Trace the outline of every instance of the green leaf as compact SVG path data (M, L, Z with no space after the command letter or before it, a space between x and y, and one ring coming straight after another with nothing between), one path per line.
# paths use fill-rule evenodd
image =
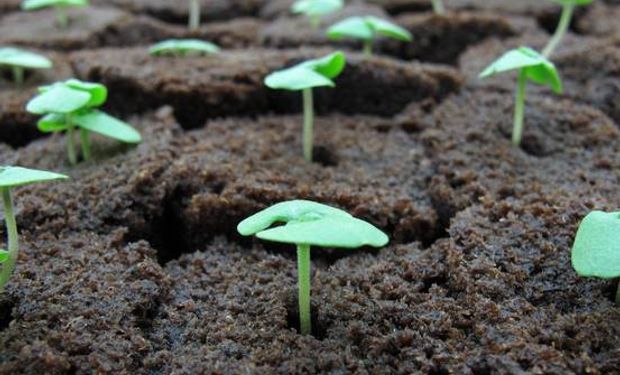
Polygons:
M8 260L9 256L9 255L8 251L4 250L5 249L0 249L0 264L4 263Z
M343 8L344 4L343 0L297 0L291 7L292 13L299 14L304 14L308 16L320 16L331 13Z
M78 114L72 117L74 124L93 132L128 143L139 143L142 139L140 133L128 124L97 110L92 110L82 114Z
M40 119L37 124L38 128L41 132L47 133L54 132L58 132L66 130L68 127L66 123L66 117L65 115L53 113L54 114L49 114Z
M573 267L579 275L586 277L597 277L607 279L620 277L620 212L608 213L598 211L594 211L587 215L581 223L576 235L572 250L571 259Z
M282 89L295 91L310 88L327 86L332 87L336 86L332 79L338 76L342 71L346 63L346 58L342 52L337 52L322 58L308 61L301 63L290 68L274 72L267 76L264 81L267 86L273 89Z
M353 217L331 216L309 221L300 221L290 222L286 225L267 230L257 233L258 238L271 241L294 244L303 244L324 247L355 248L365 246L382 247L388 243L388 237L381 231L372 225L362 220Z
M374 34L372 30L362 17L349 17L329 27L326 33L329 38L337 40L347 38L354 38L368 41L374 39Z
M24 0L21 5L22 10L31 10L43 8L48 7L60 7L83 6L89 6L89 0Z
M88 107L94 107L101 106L107 100L108 92L107 88L104 85L97 83L81 81L76 79L68 79L64 84L71 88L89 93L91 97L89 101L86 105Z
M42 55L20 49L8 47L0 48L0 65L14 66L33 69L50 69L53 65L52 61Z
M337 51L321 58L306 61L301 63L296 66L300 67L307 68L311 69L324 76L331 79L335 78L340 75L344 68L346 64L346 58L343 52Z
M87 92L73 89L61 83L43 88L41 93L28 102L26 108L28 112L36 114L59 113L72 113L86 106L91 101L91 95Z
M0 187L4 188L20 186L40 182L67 179L68 176L51 172L40 170L9 166L0 167Z
M276 223L287 223L295 221L306 221L330 216L353 217L345 211L326 205L312 201L302 200L293 200L275 204L245 219L238 225L237 229L240 234L246 236L255 234L267 228Z
M523 69L526 73L527 78L538 84L547 85L555 92L559 94L563 91L561 80L554 64L534 50L528 47L522 47L512 50L506 53L488 67L480 74L480 78L484 78L508 71Z
M173 55L186 55L190 53L201 54L214 54L220 52L220 48L214 44L204 41L196 39L169 39L156 44L149 49L149 53L154 56Z
M591 3L595 0L551 0L559 4L564 5L586 5Z
M366 21L376 33L395 39L403 41L411 41L413 38L409 31L397 25L374 16L364 17Z

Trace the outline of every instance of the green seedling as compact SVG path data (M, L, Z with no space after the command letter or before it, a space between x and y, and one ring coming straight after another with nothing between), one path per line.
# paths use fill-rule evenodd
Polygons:
M556 94L561 94L563 90L562 83L556 68L554 64L534 50L528 47L520 47L520 48L509 51L489 66L480 74L480 78L484 78L508 71L517 70L519 73L517 86L514 116L514 125L512 139L514 145L519 146L521 142L523 129L527 81L530 80L537 84L544 85L548 85Z
M0 292L2 292L10 277L15 267L18 256L19 246L17 226L14 214L11 190L12 188L39 182L44 182L69 178L64 175L45 171L9 166L0 167L0 190L2 194L5 221L8 238L8 250L0 249L0 263L2 267L0 271Z
M197 30L200 26L200 12L201 10L199 0L189 0L189 13L188 26L190 30Z
M259 239L282 243L293 244L297 246L298 281L298 297L300 320L300 332L304 335L311 334L310 294L311 286L311 272L310 250L311 246L354 249L364 246L383 247L388 243L388 236L372 225L364 221L353 217L345 211L311 201L294 200L276 204L242 221L237 228L238 232L244 236L256 235ZM270 228L273 224L283 223L283 225Z
M368 56L372 55L372 46L375 39L379 36L384 36L399 40L408 42L412 40L412 36L410 32L403 28L387 21L373 16L367 16L365 17L349 17L331 26L326 33L329 38L337 40L348 38L353 38L362 40L364 45L364 53Z
M74 78L64 82L60 82L39 88L39 94L28 102L26 108L28 112L45 116L37 122L39 130L43 132L67 132L67 147L68 159L72 165L77 164L77 156L75 148L74 131L79 127L82 149L82 155L85 161L90 159L90 131L127 143L138 143L142 140L140 134L129 125L95 108L104 104L107 99L108 92L106 87L100 84L80 81Z
M220 48L217 46L211 43L195 39L170 39L158 43L152 46L149 50L149 54L156 56L177 56L200 55L214 54L220 52Z
M69 19L65 8L72 7L81 7L90 5L88 0L24 0L21 6L23 10L34 10L51 7L55 9L56 15L56 19L57 25L61 28L66 28L69 23Z
M295 14L303 14L308 17L313 28L318 29L321 23L321 18L325 15L339 10L343 8L344 4L344 0L296 0L291 7L291 12Z
M41 55L20 49L9 47L5 47L0 49L0 66L6 66L12 69L14 81L17 85L23 84L24 78L24 69L50 69L53 65L52 61Z
M269 88L296 91L302 90L304 114L303 139L303 153L304 157L308 162L312 162L313 158L313 124L314 120L313 95L312 89L316 87L335 87L335 83L331 80L340 75L346 64L346 60L345 55L341 52L336 52L321 58L304 62L287 69L274 72L267 76L264 81Z
M620 278L620 212L609 213L598 211L594 211L587 215L581 223L577 232L575 240L572 248L571 258L572 266L579 275L585 277L595 277L605 279L609 279ZM620 307L620 284L617 289L615 300L616 305Z
M436 14L441 15L445 14L445 8L442 0L431 0L432 2L433 9Z
M579 5L586 5L592 3L594 0L550 0L562 5L563 8L559 23L554 34L542 52L543 56L549 58L557 47L567 32L571 22L575 7Z

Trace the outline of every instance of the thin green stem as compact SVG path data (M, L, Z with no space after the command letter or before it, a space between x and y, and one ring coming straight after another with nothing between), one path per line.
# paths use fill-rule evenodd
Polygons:
M68 27L69 20L68 17L67 13L64 7L60 6L56 6L55 9L56 18L57 26L62 29L64 29Z
M67 153L69 161L71 165L77 165L77 156L75 147L74 132L75 128L73 124L71 123L71 119L70 115L65 115L65 119L67 126Z
M365 40L363 46L363 52L366 57L368 57L372 56L373 52L372 53L373 41L371 40Z
M312 28L316 31L319 30L319 29L321 25L321 20L319 16L318 15L314 15L309 17Z
M512 141L514 145L518 147L520 145L522 137L524 120L525 100L527 77L525 69L521 69L519 73L516 96L514 116L514 125L512 137Z
M2 292L10 277L15 267L18 256L19 243L18 242L18 235L16 222L14 214L10 188L6 187L1 189L2 193L5 220L7 233L8 233L8 258L5 263L3 263L0 273L0 292Z
M89 133L88 129L80 128L80 135L82 151L83 159L86 161L90 159L91 157L91 150Z
M200 5L198 0L190 0L189 5L189 25L188 25L190 30L197 30L200 26Z
M23 84L24 80L24 69L21 67L17 66L13 66L12 69L14 81L17 86L21 86Z
M300 328L301 335L307 335L311 334L311 315L310 311L311 301L311 282L310 278L311 270L310 245L297 245L297 252L298 274L298 298L299 306Z
M314 119L313 98L312 88L308 88L303 90L303 104L304 114L303 137L303 154L306 161L312 162L313 158L313 123Z
M435 13L441 15L445 14L445 9L442 0L432 0L433 9Z
M615 302L618 307L620 307L620 281L619 281L617 289L616 294Z
M542 55L549 58L557 47L567 32L569 28L574 10L575 6L574 4L565 4L563 8L560 20L557 28L554 34L548 43L543 50Z

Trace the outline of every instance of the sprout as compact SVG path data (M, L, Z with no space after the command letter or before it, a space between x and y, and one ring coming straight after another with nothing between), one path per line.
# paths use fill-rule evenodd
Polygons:
M528 79L538 84L550 86L555 93L561 94L563 90L560 78L554 64L534 50L528 47L520 47L520 48L509 51L493 63L480 74L480 78L484 78L508 71L515 70L519 70L514 117L514 124L512 140L515 146L519 146L522 138L524 115L526 87Z
M334 12L343 8L344 4L343 0L297 0L291 7L291 12L295 14L304 14L309 18L313 28L318 29L320 25L322 16Z
M403 41L411 41L412 37L409 31L401 27L389 22L373 16L367 16L365 17L350 17L339 22L330 27L327 31L327 36L332 39L354 38L363 40L364 46L364 53L368 56L372 55L372 46L373 42L378 35L383 35L395 39Z
M571 258L572 266L579 275L585 277L595 277L605 279L611 279L620 277L620 212L608 213L598 211L594 211L587 215L581 223L577 232L575 240L572 248ZM620 284L617 290L615 299L616 305L620 306Z
M199 28L200 24L200 11L201 11L200 7L199 0L189 0L189 15L188 26L190 30L196 30Z
M21 6L23 10L34 10L44 8L51 7L55 8L57 25L61 28L65 28L68 26L69 20L66 12L64 8L71 7L86 6L90 5L88 0L24 0Z
M300 330L303 335L311 334L310 295L310 246L346 248L350 249L366 246L381 247L386 245L389 240L385 234L372 225L362 220L355 218L346 212L329 206L310 201L294 200L276 204L242 221L237 228L238 232L244 236L255 235L259 238L264 240L297 245L298 281L298 296L300 320ZM286 224L269 229L270 225L282 223Z
M149 49L149 54L156 56L162 56L166 55L173 56L186 56L191 54L200 55L214 54L219 52L220 48L214 44L196 39L169 39L156 44Z
M580 5L585 5L589 4L594 0L551 0L562 5L563 9L559 23L553 36L543 50L542 55L548 58L552 55L554 51L561 41L566 33L570 25L575 6Z
M442 0L431 0L432 2L433 9L436 14L443 15L445 12L445 8Z
M41 55L16 48L6 47L4 48L0 48L0 66L8 66L12 68L14 80L17 85L21 85L24 80L24 69L48 69L52 67L53 63L45 57Z
M304 119L303 136L303 153L304 157L308 162L312 162L313 136L313 120L314 116L312 87L335 87L335 83L332 80L342 72L346 64L346 60L345 55L341 52L336 52L319 59L310 60L294 66L290 68L272 73L265 78L265 84L272 89L281 89L295 91L302 90L303 94Z
M13 209L13 204L11 194L11 189L15 187L40 182L64 179L68 178L67 176L60 174L45 171L8 166L0 167L0 190L2 195L6 228L8 235L8 250L0 249L0 263L3 267L0 271L0 292L2 292L10 277L15 267L18 256L18 252L19 248L17 227Z
M80 81L73 78L64 82L60 82L39 88L40 93L28 102L26 108L30 113L45 115L38 123L39 130L43 132L54 132L67 131L67 149L69 161L73 165L77 163L77 159L74 142L74 132L76 126L80 128L82 152L84 160L90 159L90 146L89 131L128 143L138 143L142 140L140 134L129 125L94 108L104 104L107 99L108 92L106 87L100 84Z

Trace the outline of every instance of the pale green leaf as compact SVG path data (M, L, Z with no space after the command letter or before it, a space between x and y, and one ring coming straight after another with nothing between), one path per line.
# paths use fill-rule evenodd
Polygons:
M128 143L139 143L142 139L140 133L128 124L113 117L103 112L96 110L92 110L82 114L78 114L72 117L74 124L93 132Z
M350 38L360 39L368 42L374 38L374 34L372 30L362 17L349 17L329 27L326 33L329 38L339 40L339 39Z
M196 39L170 39L158 43L154 45L149 49L149 53L156 56L169 55L186 55L191 53L198 54L214 54L220 52L220 48L214 44L204 41Z
M16 66L19 67L33 69L50 69L53 65L52 61L42 55L16 48L7 47L5 48L0 48L0 65Z
M49 7L61 7L84 6L89 6L89 0L24 0L21 5L22 10L32 10Z
M34 183L64 179L68 179L68 176L56 173L40 170L9 166L0 167L0 187L4 188L20 186Z
M91 101L91 95L87 92L73 89L61 83L45 87L40 94L36 96L28 102L26 108L28 112L36 114L59 113L72 113L86 106Z
M304 14L308 16L320 16L331 13L343 8L344 4L344 0L297 0L291 7L292 13L299 14Z
M46 115L38 121L37 125L39 130L46 133L53 132L65 131L68 127L66 123L66 115L54 113L50 114Z
M573 267L579 275L587 277L596 277L608 279L620 277L620 212L608 213L598 211L594 211L587 215L582 222L577 232L572 250L571 259Z

